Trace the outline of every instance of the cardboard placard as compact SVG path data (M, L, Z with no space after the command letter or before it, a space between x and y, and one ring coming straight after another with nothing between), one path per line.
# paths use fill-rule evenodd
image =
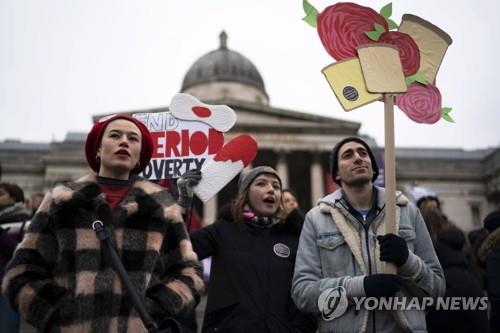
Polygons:
M170 110L177 119L198 121L204 123L221 132L226 132L233 127L236 121L236 114L231 108L225 105L210 105L202 103L196 98L188 94L178 93L171 99Z
M393 45L389 44L377 43L379 44L368 44L359 46L357 49L362 71L366 86L368 91L372 93L399 93L407 91L407 87L399 54L399 49Z
M205 203L221 190L225 186L250 163L256 156L258 147L256 142L250 135L241 135L234 138L225 145L214 157L209 163L205 164L201 170L203 176L200 182L193 189L194 193Z
M417 16L409 14L404 14L400 25L398 31L403 32L411 36L419 47L420 53L420 66L419 71L423 72L427 82L434 82L439 69L448 47L452 44L452 38L445 32L431 23Z
M358 58L350 58L332 64L324 68L322 71L341 105L345 111L350 111L359 107L381 99L382 98L382 94L373 94L368 91L365 84L360 63Z
M188 121L180 120L173 116L171 112L159 112L157 113L150 113L134 114L133 116L143 122L149 129L153 138L153 142L154 146L152 158L149 164L141 174L141 176L153 180L177 178L188 170L199 169L215 155L222 147L224 143L223 134L207 125L198 121Z

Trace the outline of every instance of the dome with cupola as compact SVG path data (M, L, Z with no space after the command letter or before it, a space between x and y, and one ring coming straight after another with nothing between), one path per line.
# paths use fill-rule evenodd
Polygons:
M223 30L219 36L220 42L219 48L208 53L196 60L185 75L182 85L181 92L190 94L195 96L202 100L240 100L269 105L269 99L265 89L264 82L259 72L253 63L244 56L237 52L229 49L227 46L227 35Z

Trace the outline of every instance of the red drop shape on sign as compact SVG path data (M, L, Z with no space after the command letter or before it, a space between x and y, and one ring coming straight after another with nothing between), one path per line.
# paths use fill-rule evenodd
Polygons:
M192 110L195 115L201 118L204 118L212 116L211 115L211 110L205 107L195 106L196 107L192 107Z
M242 161L245 168L254 159L257 153L258 148L257 143L251 136L247 135L241 135L234 138L224 145L216 154L213 159L216 161L226 161L230 160L233 162L240 160Z

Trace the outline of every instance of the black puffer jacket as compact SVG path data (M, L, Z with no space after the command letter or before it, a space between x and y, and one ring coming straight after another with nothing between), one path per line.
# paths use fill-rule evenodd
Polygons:
M480 261L484 266L486 273L486 282L488 295L490 303L490 332L500 332L500 228L497 228L488 234L488 235L482 242L478 250L478 256Z
M291 299L290 293L296 253L302 221L290 217L285 223L279 223L267 228L256 227L249 224L239 225L233 222L228 210L215 223L191 234L192 245L201 260L212 255L212 263L207 305L203 326L203 332L237 333L250 332L270 332L274 333L287 332L316 332L316 319L312 316L300 313Z
M443 269L446 282L446 290L445 297L484 297L481 289L474 278L468 270L468 266L465 255L462 250L465 244L465 237L461 230L454 228L450 228L439 235L437 243L435 245L435 250ZM469 332L471 333L488 332L488 324L487 309L471 311L472 310L446 311L429 311L427 318L428 331L431 333L442 332Z

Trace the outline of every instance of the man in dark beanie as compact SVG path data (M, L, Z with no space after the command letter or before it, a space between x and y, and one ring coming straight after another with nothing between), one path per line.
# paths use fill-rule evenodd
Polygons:
M300 239L292 288L292 297L300 310L318 314L320 332L391 332L426 331L425 312L420 308L404 309L401 304L392 311L382 308L350 307L363 297L382 299L393 297L406 298L426 296L435 297L443 295L445 290L444 276L422 217L416 207L405 196L398 192L396 196L396 234L385 234L385 189L374 185L379 170L372 151L365 141L357 137L348 137L335 145L330 159L332 179L342 187L323 198L307 213ZM384 274L385 263L391 263L397 266L397 274Z
M366 151L369 157L371 164L372 172L373 170L372 182L375 182L379 174L378 164L377 166L376 160L370 148L364 141L359 138L355 137L349 137L342 140L335 145L330 156L330 169L333 180L339 185L341 185L341 181L338 175L338 161L339 157L338 154L341 147L345 144L349 142L356 142L362 145Z

